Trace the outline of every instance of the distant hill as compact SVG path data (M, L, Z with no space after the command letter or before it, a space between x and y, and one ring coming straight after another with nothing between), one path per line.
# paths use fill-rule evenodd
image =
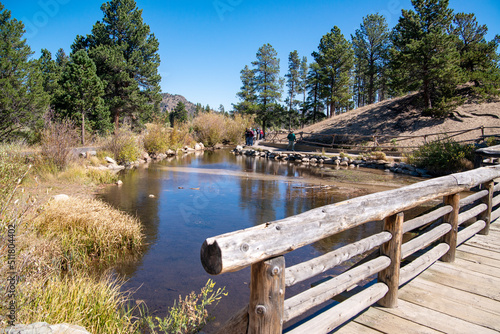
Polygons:
M178 102L182 102L184 103L189 114L192 115L195 113L196 109L196 105L193 103L189 101L183 96L178 94L162 93L161 92L162 100L160 106L161 110L170 112L177 106Z

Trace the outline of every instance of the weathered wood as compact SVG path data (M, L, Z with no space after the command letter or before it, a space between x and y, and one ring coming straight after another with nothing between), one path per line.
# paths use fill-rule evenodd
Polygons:
M493 198L493 194L494 182L490 181L482 184L482 188L488 191L488 195L484 197L483 197L482 201L487 207L487 209L481 213L478 217L479 220L483 220L486 223L484 229L479 232L480 234L484 235L488 235L491 221L491 214L493 206L492 200Z
M385 231L345 246L313 259L293 266L286 269L285 280L286 286L288 287L315 276L328 270L356 256L371 250L390 240L392 236L391 233Z
M498 259L498 252L495 252L488 250L475 247L472 247L466 244L462 244L458 249L459 250L477 255L479 255L485 258L490 258L496 260Z
M472 218L476 217L488 209L487 205L485 204L480 204L470 209L459 214L458 219L458 225L460 225L465 222Z
M379 302L380 306L391 307L397 307L400 270L402 240L404 216L403 212L387 217L384 222L384 230L391 232L392 236L392 239L381 246L381 255L385 255L390 258L391 262L389 266L378 274L378 281L385 283L388 287L388 292Z
M491 221L492 222L493 222L499 218L500 216L500 208L499 208L495 210L491 213L490 217Z
M381 298L387 293L388 289L387 285L383 283L376 283L363 291L322 313L305 323L288 332L288 334L328 333L352 317L379 300Z
M384 311L384 308L376 308L372 307L367 310L358 316L355 321L366 326L377 330L383 333L393 333L416 334L442 334L442 332L426 327Z
M441 257L449 250L449 244L441 243L425 253L425 254L420 256L409 264L406 265L400 269L400 277L399 284L400 286L406 283L418 275L431 265L437 261Z
M343 326L339 328L335 331L335 334L380 334L380 331L375 330L365 326L357 323L353 321L347 323Z
M457 241L457 245L460 245L480 231L483 230L486 224L483 220L479 220L481 221L477 221L473 224L464 229L459 232L458 231Z
M498 252L500 253L500 236L499 234L497 238L492 239L480 234L476 234L473 239L472 237L468 242L469 245L477 247L481 247L487 249ZM487 235L491 235L491 233Z
M428 213L410 220L404 222L403 227L403 234L413 230L435 221L436 220L444 216L452 211L453 207L449 205L446 205Z
M227 321L214 333L219 334L225 334L229 333L240 334L247 334L248 324L249 322L248 317L249 319L248 311L249 307L248 305L237 312Z
M488 195L488 191L486 190L481 190L460 200L460 207L462 207L475 202L476 201Z
M460 197L458 193L444 197L444 204L452 206L453 210L448 214L444 217L444 222L450 224L451 228L450 232L444 236L443 241L449 245L449 249L447 253L441 258L442 261L449 262L453 262L455 258L456 247L457 243L457 237L459 221L460 217L459 213L460 207Z
M443 236L451 230L451 225L447 223L440 225L425 233L403 244L401 254L402 259L404 259L418 251L426 247L433 242L437 240Z
M239 231L227 233L222 235L206 239L201 250L201 260L206 271L211 274L217 274L239 270L251 264L276 256L281 255L298 248L312 243L334 234L362 224L369 221L380 220L386 217L419 205L433 199L466 190L500 176L500 165L495 167L481 168L472 171L450 175L414 184L401 188L355 198L350 200L314 209L298 215Z
M381 311L387 312L412 321L421 325L429 327L442 332L443 333L466 334L476 333L487 334L494 334L498 332L486 328L440 312L400 299L398 308L388 309L390 308L380 308ZM400 333L405 333L404 331Z
M499 203L500 205L500 195L498 195L492 198L492 207L494 207L498 205Z
M494 192L496 192L500 191L500 182L496 184L495 184L494 188Z
M250 297L249 308L248 312L249 318L248 334L258 334L262 333L269 334L281 334L283 322L282 318L283 314L285 287L284 279L285 265L285 258L281 256L260 262L252 265L251 272Z
M457 250L457 257L459 257L465 261L468 261L479 265L483 265L483 264L487 266L486 268L495 268L500 269L500 260L485 257L467 252L462 252L464 251Z
M285 322L298 316L315 306L327 301L337 295L348 289L348 288L388 267L392 261L387 256L382 256L377 258L345 272L331 279L305 291L286 300L285 299L284 313L283 317Z

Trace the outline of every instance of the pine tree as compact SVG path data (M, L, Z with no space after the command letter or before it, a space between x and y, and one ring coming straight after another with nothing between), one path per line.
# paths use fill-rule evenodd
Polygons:
M391 49L391 84L395 91L404 92L416 90L421 90L423 95L425 111L435 116L441 116L449 111L443 106L446 100L454 95L456 87L460 80L460 70L458 64L459 55L456 50L453 37L446 33L453 17L452 10L448 8L448 0L411 0L415 10L402 10L402 16L394 29L393 36L393 49Z
M182 102L180 100L174 109L170 114L170 120L171 126L174 126L187 122L188 118L188 113L186 109L185 104ZM207 107L209 108L208 104Z
M57 50L55 62L59 67L62 70L69 61L69 57L66 55L65 51L61 48Z
M240 78L242 82L241 90L237 94L241 101L234 106L237 112L248 114L255 114L257 109L257 98L256 91L255 72L246 65L241 72Z
M460 66L463 72L465 82L473 82L475 92L486 97L499 94L498 89L500 85L500 71L498 65L499 58L496 51L500 40L500 36L497 35L494 39L489 42L486 41L485 36L488 31L487 25L479 25L474 14L457 13L454 18L449 33L456 37L455 41L457 49L460 54Z
M61 74L61 69L56 62L52 57L51 53L46 49L41 49L41 55L39 59L39 64L42 77L42 84L45 92L50 95L51 101L51 107L54 103L54 99L57 91L59 87L58 82L60 78Z
M309 66L308 65L307 57L303 56L300 67L299 72L300 81L299 90L299 94L302 94L302 101L300 110L301 110L301 126L303 129L306 119L306 113L307 109L306 105L307 89L307 78Z
M257 113L257 118L261 121L263 130L265 131L267 126L278 114L281 110L278 105L278 102L281 98L281 91L283 84L283 80L279 77L280 69L280 61L277 57L277 53L273 47L269 44L266 44L260 47L256 55L257 60L251 63L255 68L255 75L256 91L258 95L257 99L259 106Z
M323 36L318 47L318 52L313 52L313 57L320 67L322 74L322 94L326 99L329 106L329 117L333 116L335 112L348 109L352 95L350 88L351 84L351 72L353 67L354 57L354 53L350 42L346 40L338 27L334 26L329 33Z
M65 117L75 119L81 128L81 143L85 146L85 133L86 129L104 131L110 128L109 115L108 109L104 107L104 102L102 98L104 91L104 85L96 73L96 67L94 63L89 57L85 50L79 50L71 56L70 60L65 67L62 73L59 83L60 87L56 112ZM88 123L85 122L88 117Z
M323 111L324 109L324 103L321 97L322 77L323 75L320 66L316 63L312 63L309 68L309 71L307 81L308 96L307 101L307 108L308 112L306 118L314 123L326 117Z
M155 112L159 110L159 104L161 100L158 69L160 62L158 51L159 45L157 38L150 31L150 27L143 22L142 15L142 10L138 9L134 0L112 0L101 5L104 16L103 20L96 23L93 27L91 35L77 37L72 47L73 52L83 49L88 51L89 55L96 64L98 75L102 81L106 82L105 95L106 104L109 105L116 130L119 125L120 117L128 116L137 123L146 120Z
M49 97L43 88L43 81L38 60L29 60L32 53L30 48L22 38L25 31L23 23L11 17L11 12L0 3L0 89L1 93L0 98L0 141L11 140L13 135L32 130L32 128L48 109Z
M300 90L300 69L301 63L298 54L299 53L295 50L289 53L288 73L284 76L287 78L288 96L288 126L290 130L292 127L292 123L296 122L298 114L294 107L301 102L295 99Z
M388 26L384 17L378 14L371 14L363 18L363 22L356 31L354 36L351 36L356 59L356 73L359 96L366 91L367 103L371 104L375 102L376 93L380 86L380 82L382 75L383 68L386 62L385 60L390 43ZM358 97L358 105L360 100Z

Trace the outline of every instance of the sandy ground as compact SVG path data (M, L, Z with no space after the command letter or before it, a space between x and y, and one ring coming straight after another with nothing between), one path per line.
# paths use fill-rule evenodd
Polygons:
M306 133L327 134L361 135L366 136L380 135L397 136L401 139L405 136L421 136L417 138L409 138L401 142L413 145L418 145L424 142L424 135L428 141L438 139L438 137L452 136L455 141L475 140L483 135L488 136L500 133L500 100L488 103L468 103L458 107L451 117L440 119L422 116L420 111L415 109L411 104L416 95L407 96L388 100L341 114L297 131ZM466 131L464 130L477 129L457 136L455 131ZM331 137L326 141L331 143ZM484 130L478 129L484 126Z

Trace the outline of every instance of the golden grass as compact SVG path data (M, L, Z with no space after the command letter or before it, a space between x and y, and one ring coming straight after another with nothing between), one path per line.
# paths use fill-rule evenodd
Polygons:
M98 279L82 273L77 273L72 276L62 277L52 276L45 280L34 280L18 286L18 311L17 316L19 323L32 323L42 321L53 324L62 323L69 323L82 326L92 333L130 333L135 331L130 315L131 311L126 311L126 304L129 300L130 293L120 291L123 282L112 278L109 274Z
M50 201L43 209L40 214L33 222L33 226L39 234L61 246L63 254L70 262L84 264L89 260L108 261L115 262L121 253L137 250L142 244L143 235L141 225L138 219L117 210L105 203L94 199L71 198L63 201Z

